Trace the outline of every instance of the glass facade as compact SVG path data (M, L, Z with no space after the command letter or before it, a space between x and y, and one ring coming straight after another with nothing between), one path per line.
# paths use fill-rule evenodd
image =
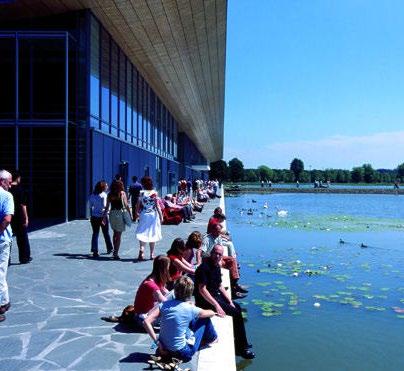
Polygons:
M66 114L66 34L50 33L37 34L33 33L17 33L0 34L0 99L1 105L0 120L13 121L28 121L32 122L39 121L64 121Z
M178 162L192 158L192 153L186 153L178 139L184 133L178 133L178 125L171 113L147 81L89 10L53 17L38 18L29 31L23 22L13 24L12 31L0 31L0 137L5 138L4 148L0 148L0 158L4 166L21 170L35 200L29 209L37 216L60 216L67 213L72 218L85 216L88 190L100 179L111 179L125 163L130 174L150 173L161 192L169 192L175 189L181 169ZM189 146L190 151L200 154L195 147ZM47 202L48 195L58 202Z
M90 74L89 78L90 90L89 104L90 108L90 125L94 128L168 159L177 159L178 125L172 115L143 77L95 17L91 15L90 26Z

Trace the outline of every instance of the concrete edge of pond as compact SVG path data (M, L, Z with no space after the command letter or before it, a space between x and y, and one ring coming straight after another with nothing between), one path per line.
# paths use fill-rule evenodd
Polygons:
M213 317L212 321L218 334L218 342L209 347L204 349L199 352L198 367L198 371L207 371L218 370L235 371L236 369L233 327L232 319L229 315L224 318ZM222 278L224 287L228 287L230 290L230 281L229 274L227 270L222 269ZM224 190L222 186L221 193L220 206L225 214ZM223 222L226 228L226 221Z

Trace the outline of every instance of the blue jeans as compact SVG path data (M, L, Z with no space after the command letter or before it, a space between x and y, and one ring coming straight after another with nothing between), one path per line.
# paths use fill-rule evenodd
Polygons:
M109 233L109 223L108 219L106 219L106 223L102 224L103 217L94 217L92 216L90 220L93 232L91 243L91 252L99 253L98 252L98 241L99 231L101 227L107 249L108 252L112 251L113 247Z
M194 345L186 344L184 348L174 352L172 352L172 356L180 359L185 362L189 362L194 354L200 349L201 342L210 343L214 341L217 337L217 334L211 321L210 318L205 318L192 321L190 325L190 329L194 332L195 341Z

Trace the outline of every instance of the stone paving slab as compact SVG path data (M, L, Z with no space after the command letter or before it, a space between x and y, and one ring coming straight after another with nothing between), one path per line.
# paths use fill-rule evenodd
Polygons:
M0 371L23 370L58 370L62 369L83 370L142 370L148 367L145 362L149 359L151 341L147 334L132 332L118 324L107 323L101 320L101 316L119 315L125 306L132 303L139 284L152 269L152 261L133 262L138 253L138 243L135 237L135 224L123 234L120 253L121 261L114 261L106 253L102 235L98 238L101 256L99 260L90 259L91 226L88 220L79 220L53 226L29 233L33 260L30 264L19 265L16 245L12 251L12 264L9 268L8 279L12 306L6 315L7 319L0 324ZM177 237L186 238L194 229L205 233L208 219L219 204L217 199L206 204L202 213L198 213L194 222L177 226L163 226L163 240L156 245L156 255L167 252L173 239ZM197 369L198 355L187 366L193 370ZM146 249L146 257L150 254Z

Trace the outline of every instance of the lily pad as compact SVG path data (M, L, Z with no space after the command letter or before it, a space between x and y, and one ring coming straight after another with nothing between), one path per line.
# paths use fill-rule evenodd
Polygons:
M264 287L271 285L271 283L269 282L257 282L256 285Z
M372 311L384 311L387 309L383 307L369 306L365 306L366 309Z

